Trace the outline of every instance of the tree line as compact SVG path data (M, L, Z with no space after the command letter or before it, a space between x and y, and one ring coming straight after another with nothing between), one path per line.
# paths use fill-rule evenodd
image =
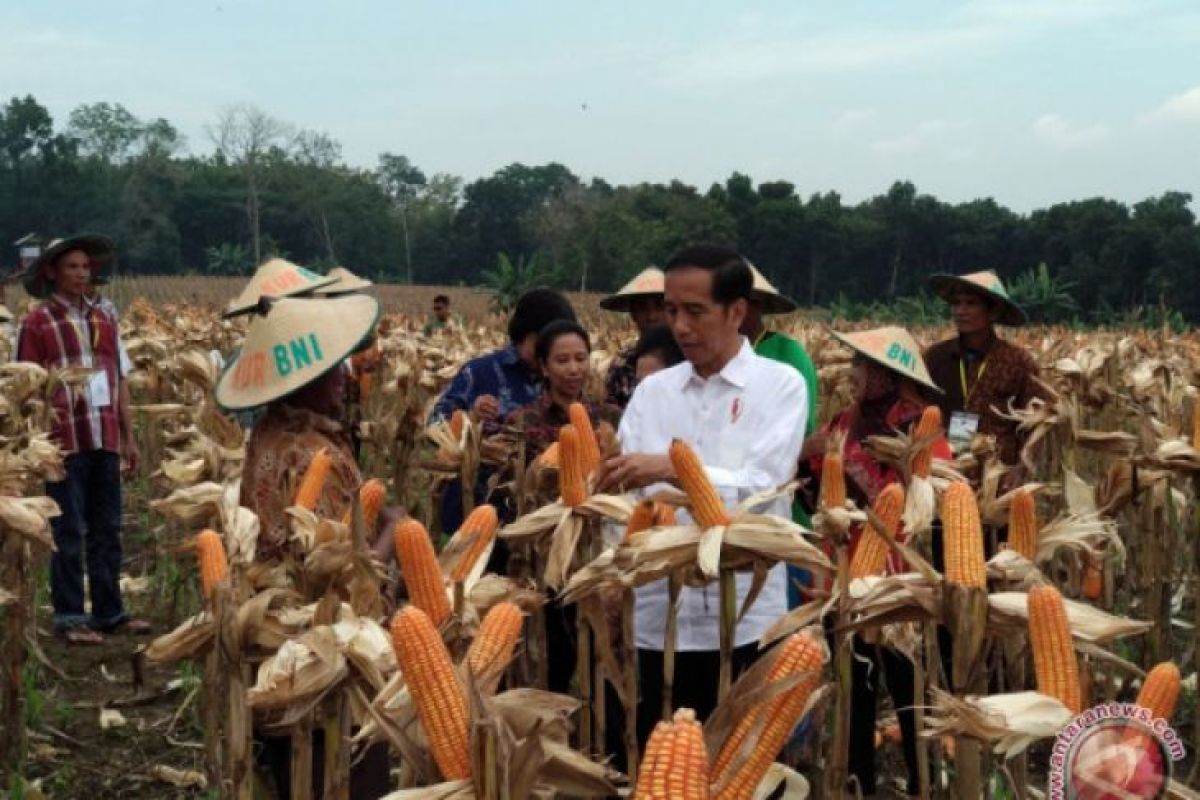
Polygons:
M782 180L758 182L739 172L705 190L679 181L614 186L599 177L586 181L562 164L511 164L469 183L449 173L427 174L402 154L382 153L373 169L346 164L338 142L324 133L297 128L249 105L227 108L206 128L206 154L194 154L168 119L140 119L116 102L83 104L57 123L33 96L14 97L0 109L0 233L8 244L31 230L52 236L82 230L103 231L118 240L122 273L242 275L275 254L321 269L338 263L378 280L464 285L550 283L562 288L607 291L684 244L704 240L735 244L784 291L806 305L831 307L844 315L912 317L932 313L924 282L929 274L995 268L1041 321L1200 320L1200 232L1188 192L1170 191L1131 205L1090 197L1019 215L990 199L947 204L902 180L866 201L848 205L834 190L803 196L796 184ZM0 267L11 270L16 248L0 249Z

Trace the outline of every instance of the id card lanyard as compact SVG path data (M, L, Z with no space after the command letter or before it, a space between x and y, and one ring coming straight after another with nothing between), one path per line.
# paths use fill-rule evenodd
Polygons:
M978 386L983 376L988 364L987 358L984 359L976 376L974 381L968 390L966 369L964 360L960 358L959 364L959 368L964 408L967 408L974 391Z

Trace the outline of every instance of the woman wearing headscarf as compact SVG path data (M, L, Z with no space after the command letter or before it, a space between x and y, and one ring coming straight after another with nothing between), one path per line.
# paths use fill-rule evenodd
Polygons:
M819 477L829 438L836 433L844 436L843 459L847 494L860 507L870 507L887 486L904 480L899 470L874 458L865 446L868 437L910 433L924 411L921 389L935 390L913 337L903 328L890 327L862 332L832 335L853 350L854 402L806 441L801 455L802 471ZM857 635L853 641L849 768L865 797L874 795L876 788L875 746L874 742L879 678L882 671L897 711L907 771L907 794L918 797L917 744L913 706L913 667L908 658L889 646L869 644ZM902 559L889 551L886 569L889 575L908 571ZM951 459L949 443L941 437L933 443L934 458ZM852 529L848 557L852 559L864 530L859 524ZM897 540L903 541L906 533L897 531Z

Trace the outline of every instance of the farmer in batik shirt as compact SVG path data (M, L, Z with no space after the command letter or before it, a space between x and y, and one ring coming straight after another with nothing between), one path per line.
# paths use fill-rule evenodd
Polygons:
M242 478L240 503L258 515L261 524L255 559L269 564L287 560L291 535L286 508L294 504L295 494L314 455L323 449L331 459L331 468L314 507L318 517L340 520L349 508L362 480L339 420L346 376L345 360L369 342L379 313L378 300L363 294L349 294L337 297L259 299L242 346L221 377L214 393L219 406L232 412L266 405L265 413L256 422L248 440ZM268 736L256 730L254 747L257 765L273 784L274 796L290 797L301 793L290 787L292 744L288 736ZM389 789L387 745L374 744L351 766L349 796L370 800L383 796ZM394 508L380 513L372 554L382 559L390 558L391 529L400 515ZM314 733L313 761L322 762L324 731ZM317 782L309 796L320 797L321 784Z
M655 267L649 267L640 273L615 294L600 300L600 306L606 310L630 313L640 337L654 327L666 322L663 295L664 276L661 270ZM623 409L632 395L636 382L636 364L633 355L636 348L635 344L620 352L614 359L606 376L606 402Z
M964 449L976 433L995 436L999 461L1009 468L1002 485L1004 489L1013 488L1024 482L1024 471L1020 465L1020 455L1028 434L1018 430L1018 423L1000 416L1011 408L1020 409L1043 394L1037 380L1039 370L1032 356L1022 348L998 337L995 325L1022 326L1028 321L1025 312L1012 300L995 272L985 271L964 276L936 275L930 279L935 291L949 303L957 335L928 348L923 356L934 382L943 393L927 398L940 406L950 439L957 449Z

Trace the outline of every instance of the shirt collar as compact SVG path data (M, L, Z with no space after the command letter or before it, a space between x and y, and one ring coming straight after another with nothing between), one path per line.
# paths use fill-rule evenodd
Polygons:
M504 366L514 366L519 364L523 364L517 351L515 346L511 344L497 351L496 357L500 364Z
M739 389L744 389L749 382L753 364L754 352L748 340L743 335L740 339L741 344L738 352L722 369L716 376ZM691 384L700 385L705 381L695 371L694 367L689 363L689 367L685 374L685 385Z
M995 347L998 341L998 337L993 330L987 341L981 349L977 350L971 350L966 347L961 336L954 338L956 355L963 356L969 353L974 356L980 356L985 357L989 355Z
M73 303L55 291L51 295L51 299L66 309L79 311L81 307ZM82 308L86 310L92 307L86 295L83 299Z

